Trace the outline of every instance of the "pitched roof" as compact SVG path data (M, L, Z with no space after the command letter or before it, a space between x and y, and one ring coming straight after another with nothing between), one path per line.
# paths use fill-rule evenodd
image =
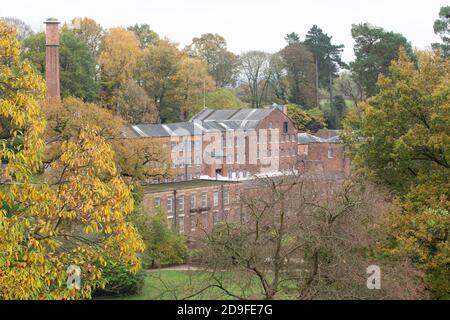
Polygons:
M191 122L216 123L220 126L226 128L235 130L236 129L254 129L258 127L259 123L271 113L275 108L247 109L219 109L215 110L213 109L205 108L199 113L190 119Z
M298 133L298 144L302 144L321 143L342 143L342 139L338 136L334 136L330 138L327 139L306 133Z
M182 136L200 135L207 132L223 132L229 130L240 130L256 129L262 120L275 110L281 110L276 107L266 107L259 109L213 109L205 108L200 112L191 118L189 122L184 122L165 124L147 124L129 125L125 127L124 134L125 137L159 137Z
M197 135L202 134L200 130L196 129L193 123L185 122L179 122L181 123L161 124L146 124L130 125L129 128L135 133L136 137L159 137L182 136L186 136Z

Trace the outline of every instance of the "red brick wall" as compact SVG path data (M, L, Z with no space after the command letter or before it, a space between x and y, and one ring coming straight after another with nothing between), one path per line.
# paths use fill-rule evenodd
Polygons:
M59 23L46 23L46 73L47 95L47 99L60 99L60 73L59 50Z

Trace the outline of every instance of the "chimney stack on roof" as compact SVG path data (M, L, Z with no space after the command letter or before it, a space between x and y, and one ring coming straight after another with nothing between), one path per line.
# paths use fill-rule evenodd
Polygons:
M46 67L45 72L47 88L47 99L51 100L60 99L60 73L59 50L59 21L54 18L49 18L44 22L46 25Z

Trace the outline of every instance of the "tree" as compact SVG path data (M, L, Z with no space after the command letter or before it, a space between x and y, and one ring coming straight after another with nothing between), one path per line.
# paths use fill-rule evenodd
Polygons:
M233 92L228 89L223 88L219 88L211 92L208 92L205 97L205 101L199 101L195 106L194 109L197 113L204 108L204 102L205 102L205 106L212 109L234 109L243 108L245 105Z
M85 103L79 99L71 98L66 98L60 103L48 104L43 108L47 122L45 137L47 147L45 154L44 161L47 167L53 162L61 157L61 144L68 142L75 137L81 128L89 126L98 128L98 134L111 144L114 150L115 156L115 162L120 174L123 178L132 182L150 180L160 179L171 176L169 153L165 150L166 146L152 140L142 139L124 139L123 135L126 134L126 128L122 119L108 110L91 103Z
M441 223L449 209L448 202L448 182L450 178L449 158L450 156L449 63L436 53L422 52L418 53L418 67L409 57L406 51L401 48L398 61L392 61L389 77L381 76L379 82L380 92L366 103L361 104L347 116L344 137L355 169L390 189L397 195L400 206L398 213L393 215L391 221L392 242L393 252L410 255L420 268L426 272L428 287L434 291L435 297L442 297L449 287L448 274L449 245L448 240L448 226ZM424 237L428 237L429 245L423 245ZM439 233L447 227L447 236ZM428 227L424 224L427 218L429 223ZM420 252L428 249L426 255Z
M279 53L272 55L270 63L271 74L270 85L269 89L272 93L273 100L283 104L288 102L289 90L289 83L287 77L287 72L285 66L284 60Z
M378 91L377 80L379 75L389 75L389 68L391 61L398 58L399 47L404 47L409 57L413 57L412 49L410 44L404 36L398 33L388 32L381 28L373 26L367 23L362 24L356 24L352 25L352 36L355 42L354 50L356 58L350 65L354 80L360 84L364 90L366 95L370 97L376 95Z
M93 59L96 59L100 50L101 45L104 34L104 29L95 20L85 17L83 18L76 18L72 19L70 23L65 23L62 28L62 32L71 31L79 36L80 40L85 43L89 50Z
M153 100L148 95L145 90L136 83L136 81L130 79L124 83L121 87L114 92L112 105L114 110L127 122L131 124L153 123L157 123L159 120L158 110Z
M288 44L289 45L297 43L300 43L300 38L298 34L294 32L291 33L286 35L285 39Z
M135 26L129 26L127 29L135 34L140 44L140 49L144 49L150 46L156 46L158 45L160 40L159 36L156 32L152 30L148 24L144 24L140 25L138 24L133 25Z
M288 104L288 115L291 119L295 125L296 129L302 132L314 133L321 129L326 127L325 117L322 111L316 108L314 109L303 110L300 106L293 104Z
M143 255L143 264L148 267L152 268L184 263L188 255L188 250L184 236L180 235L177 231L173 231L169 226L167 219L167 215L161 208L157 208L157 213L150 217L147 213L141 212L136 213L134 220L140 231L143 236L144 241L146 245L146 249Z
M100 65L102 86L102 98L106 105L111 106L112 100L112 93L128 80L132 79L135 72L138 60L140 54L140 50L138 41L133 33L122 28L113 28L107 31L103 39L101 50L98 59L98 64Z
M289 101L296 104L302 105L308 108L312 107L316 104L315 83L315 67L313 54L301 43L296 43L287 46L282 50L280 51L280 55L283 59L287 73L287 77L289 84L290 94Z
M87 46L84 44L76 34L70 32L62 33L61 40L60 56L61 76L61 94L63 97L74 96L90 102L97 100L99 92L99 85L96 79L96 66L94 58L90 53Z
M236 82L236 78L238 74L238 57L229 51L227 49L227 45L225 39L221 36L217 34L208 33L192 39L192 44L186 47L186 50L190 56L201 58L205 60L208 65L210 74L212 75L216 82L216 87L223 87L232 85Z
M2 80L0 118L9 128L8 133L1 131L3 136L0 145L0 157L7 166L2 173L9 185L0 189L0 299L52 299L89 298L93 289L104 284L101 278L102 265L108 255L128 264L136 271L140 266L136 253L144 248L135 228L124 220L133 208L133 202L128 188L117 175L111 150L94 128L85 127L75 139L61 145L61 156L46 173L42 183L32 184L31 175L37 173L41 165L41 156L44 145L42 137L44 126L37 100L44 98L44 83L27 62L21 62L19 58L19 45L12 30L0 21L0 34L2 39L0 53ZM81 268L83 280L80 290L70 289L64 285L70 275L65 272L72 263ZM19 148L11 149L10 142L16 142L20 136Z
M73 96L81 98L86 101L96 101L99 91L99 85L96 79L95 61L85 43L74 32L68 31L61 34L60 47L60 53L61 95L64 97ZM38 33L30 36L24 40L22 57L29 60L43 76L45 73L45 33Z
M439 35L443 43L436 43L432 44L433 49L437 49L441 50L443 55L446 59L450 54L450 6L445 6L440 8L439 17L440 18L435 21L433 26L435 34Z
M9 17L0 17L0 20L4 22L15 29L16 31L16 35L17 39L21 42L33 34L33 30L32 29L28 24L21 20L17 18Z
M139 82L154 102L160 112L161 120L173 119L180 111L174 104L169 102L175 98L175 90L178 84L176 77L179 67L180 56L181 54L174 44L165 40L159 42L159 46L151 46L143 50L142 56L139 60L137 67L136 76Z
M208 72L208 68L205 62L199 59L192 58L184 54L179 63L179 67L175 76L175 81L177 82L176 95L176 100L179 102L181 114L180 118L182 121L186 121L190 115L193 115L195 106L199 101L203 101L206 93L211 91L214 87L214 81Z
M344 46L342 45L333 45L331 42L332 38L326 34L315 24L307 33L304 43L313 54L314 54L316 70L316 83L317 103L316 107L320 109L320 104L318 92L320 86L328 88L330 105L332 105L333 99L333 79L337 77L338 75L339 68L346 66L341 57Z
M205 241L199 245L200 266L209 271L203 279L204 284L200 290L196 288L184 295L191 298L210 288L216 288L229 297L236 299L340 299L415 298L422 297L413 280L416 274L410 265L388 260L371 254L376 242L382 235L373 229L372 225L382 220L390 206L383 200L383 194L374 187L357 180L347 180L343 182L305 179L291 175L286 177L260 179L247 190L239 202L243 216L242 222L224 221L216 225ZM383 271L383 286L381 290L367 290L365 273L367 266L374 263L381 266ZM396 286L399 281L403 287Z
M241 71L246 79L250 94L250 99L252 108L258 108L262 107L263 101L267 91L271 78L271 55L261 51L249 51L243 53L240 57L240 63Z
M330 110L325 112L325 116L327 121L327 128L336 130L337 129L341 129L342 127L342 121L344 117L347 108L346 103L344 97L340 95L336 95L333 100L333 104L331 105Z
M335 82L335 90L345 98L349 99L353 102L354 106L358 106L359 103L365 99L364 93L359 83L355 82L351 73L347 72L343 72L339 74L339 78Z

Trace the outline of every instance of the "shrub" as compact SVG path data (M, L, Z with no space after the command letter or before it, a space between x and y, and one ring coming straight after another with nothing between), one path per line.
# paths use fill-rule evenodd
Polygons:
M145 277L145 272L141 271L136 273L131 271L129 267L121 263L114 261L109 260L103 269L102 273L102 277L106 280L106 284L105 288L99 288L94 292L93 296L121 296L138 294L141 290L143 286Z

